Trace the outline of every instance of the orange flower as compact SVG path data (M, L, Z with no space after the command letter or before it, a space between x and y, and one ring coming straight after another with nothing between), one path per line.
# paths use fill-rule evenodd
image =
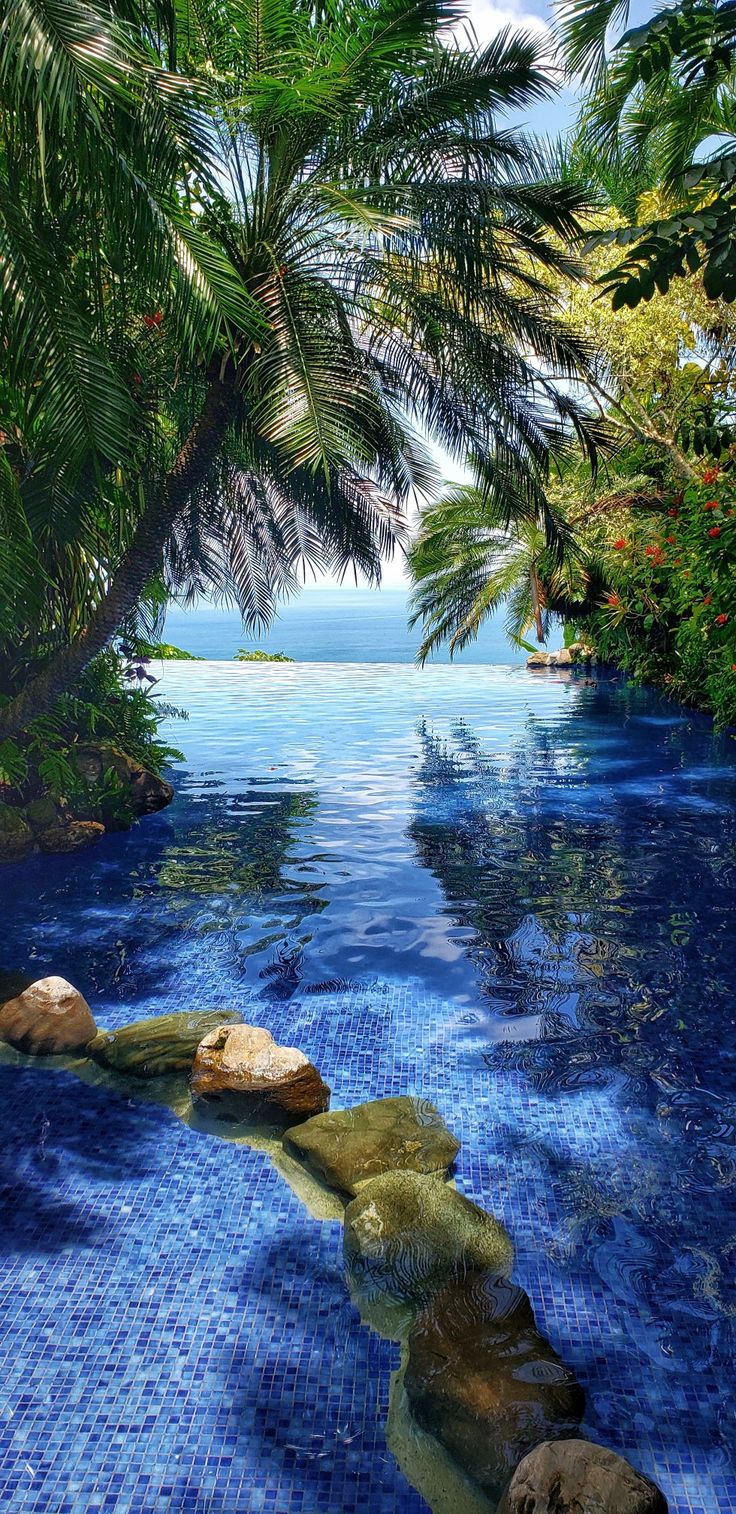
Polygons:
M706 595L703 600L703 605L710 605L712 602L712 595Z

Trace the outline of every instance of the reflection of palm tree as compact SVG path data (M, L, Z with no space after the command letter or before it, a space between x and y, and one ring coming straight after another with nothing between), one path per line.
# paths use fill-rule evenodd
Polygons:
M267 794L251 789L226 803L219 797L209 804L204 818L198 808L196 828L191 836L167 848L158 878L162 888L211 896L232 889L242 901L262 900L272 893L297 894L308 899L310 913L324 908L327 902L316 897L318 885L285 877L284 872L299 822L313 815L319 803L316 794L310 792Z
M438 878L457 924L475 931L470 951L480 970L484 993L498 1032L509 1018L531 1017L538 1035L557 1037L581 1024L595 1030L625 1021L632 1005L642 1016L651 1000L639 977L648 948L637 938L633 950L626 897L638 887L623 833L605 817L583 817L546 800L546 791L566 781L560 753L569 749L569 733L558 743L552 733L529 730L510 761L498 762L484 752L475 734L464 724L453 729L451 743L443 743L424 726L420 730L423 758L419 778L432 798L413 818L409 833L423 864ZM656 955L661 975L661 948Z

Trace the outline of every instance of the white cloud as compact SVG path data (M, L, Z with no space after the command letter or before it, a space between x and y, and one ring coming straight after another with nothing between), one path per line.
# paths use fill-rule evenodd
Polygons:
M550 39L551 29L547 20L524 7L520 0L507 0L502 4L495 4L490 0L468 0L465 10L465 20L460 22L452 29L456 36L462 37L466 24L470 24L481 46L485 46L501 31L508 27L517 30L529 32Z

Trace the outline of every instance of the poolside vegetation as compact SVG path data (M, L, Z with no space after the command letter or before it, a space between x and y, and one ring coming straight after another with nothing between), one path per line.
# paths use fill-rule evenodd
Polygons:
M711 709L721 723L736 722L732 499L736 252L731 9L706 0L674 6L626 34L612 0L564 0L557 29L570 74L586 81L578 128L563 145L532 140L513 120L559 87L544 39L507 29L480 45L448 0L360 0L356 5L214 0L72 0L53 15L4 2L0 106L2 417L0 436L0 758L9 800L40 749L47 782L61 793L69 747L94 729L157 769L154 659L187 655L160 642L167 604L205 594L240 608L246 629L261 630L307 571L355 569L371 583L406 534L409 505L420 502L423 522L411 555L420 656L443 640L460 649L502 600L516 641L545 636L551 610L623 668ZM430 444L440 444L471 482L443 488Z

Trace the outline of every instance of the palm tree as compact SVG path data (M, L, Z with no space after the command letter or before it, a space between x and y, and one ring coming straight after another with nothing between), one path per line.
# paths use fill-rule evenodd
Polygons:
M50 125L60 142L82 146L73 167L73 191L110 232L104 269L90 230L82 236L87 343L72 360L83 371L84 391L76 410L94 415L95 395L108 396L105 426L88 423L89 445L71 446L78 474L102 488L119 541L100 569L97 601L73 637L2 711L0 738L13 734L50 705L112 636L166 561L174 577L199 584L209 571L239 594L245 581L260 614L268 607L273 561L278 588L311 553L341 567L353 559L376 577L411 493L428 493L435 480L419 427L458 457L494 458L494 492L505 510L543 510L542 482L549 448L569 423L586 436L585 417L541 375L541 367L571 376L585 356L584 347L540 310L545 269L574 270L561 245L579 230L583 198L574 186L549 186L524 139L498 126L498 114L550 91L537 42L505 33L484 48L456 43L444 30L459 15L453 0L334 0L317 5L291 0L183 0L109 5L71 0L65 37L44 32L44 67L36 68L37 34L13 23L16 10L57 18L51 0L4 1L0 15L6 38L6 132L17 100L24 106L21 158L32 162L13 197L24 211L31 199L45 235L44 198L51 190L66 206L68 185L52 186L33 111L51 98ZM36 389L38 415L66 418L62 402L63 330L59 320L30 384L27 357L16 360L15 388ZM142 320L153 321L170 357L150 377L145 398L121 382ZM6 343L22 321L27 267L16 265L0 304ZM110 195L99 184L84 198L101 119L106 136L101 171L113 164ZM129 247L136 216L148 235L130 276L120 247ZM122 352L112 383L108 369L111 334ZM28 266L41 287L36 242L28 242ZM65 247L64 282L74 282L77 259ZM112 497L110 476L127 497L122 517ZM60 283L55 308L65 313L67 291ZM96 370L97 347L108 361Z
M605 281L614 294L614 307L631 306L667 288L672 278L702 268L705 290L712 299L736 300L736 74L734 68L736 25L731 0L686 0L658 9L647 22L621 34L629 19L629 0L562 0L558 12L569 72L582 77L586 86L586 103L581 116L581 142L605 172L618 163L637 180L645 163L650 179L659 186L661 203L656 219L636 222L607 237L625 250L621 264Z
M452 656L475 639L484 621L505 604L507 608L506 634L518 646L533 626L539 643L546 641L549 597L569 599L575 593L576 569L569 548L561 555L550 547L547 532L532 518L516 520L512 531L493 497L477 483L450 488L422 517L421 530L408 556L415 584L410 610L410 626L423 623L423 639L417 655L422 664L437 647L447 642Z

